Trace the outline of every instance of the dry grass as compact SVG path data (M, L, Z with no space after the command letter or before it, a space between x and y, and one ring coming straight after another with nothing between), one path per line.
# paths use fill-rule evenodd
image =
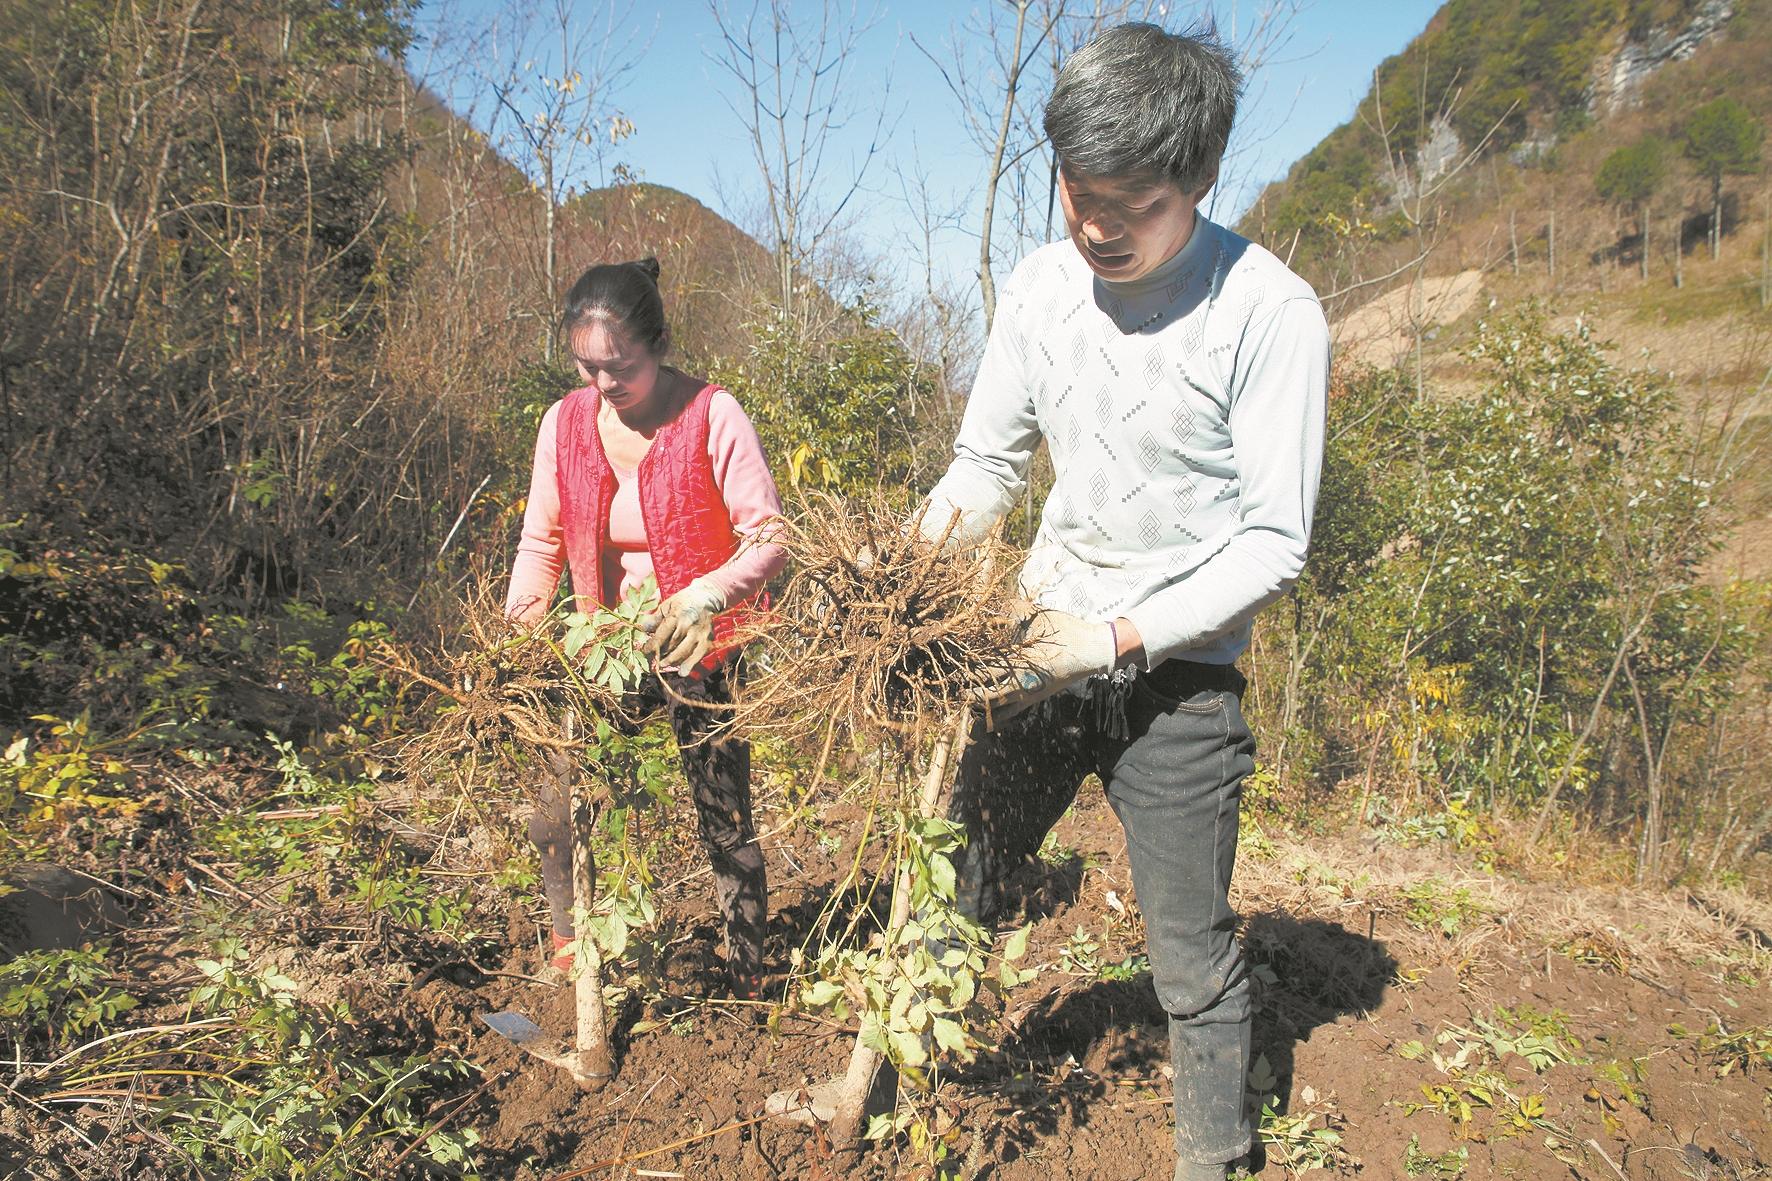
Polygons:
M1753 921L1754 903L1744 892L1720 891L1698 898L1684 891L1583 884L1491 873L1437 847L1406 847L1358 837L1300 840L1283 837L1269 840L1263 854L1239 857L1234 901L1247 912L1271 910L1330 918L1358 934L1370 929L1401 958L1417 964L1466 964L1485 960L1484 945L1495 941L1529 957L1564 956L1660 985L1677 967L1744 960L1772 968L1772 948Z

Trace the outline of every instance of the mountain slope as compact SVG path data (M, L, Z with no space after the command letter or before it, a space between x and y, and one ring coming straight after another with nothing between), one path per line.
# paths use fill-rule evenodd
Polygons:
M1562 247L1558 267L1582 270L1641 248L1622 233L1621 213L1599 198L1592 178L1612 149L1649 133L1677 142L1693 109L1726 94L1763 121L1772 116L1772 16L1763 0L1450 0L1403 52L1383 62L1357 112L1262 193L1239 228L1285 255L1326 294L1361 283L1349 293L1354 304L1373 296L1373 280L1434 247L1428 269L1438 273L1519 265L1523 253L1547 269L1552 248ZM1660 217L1700 220L1681 232L1703 232L1699 183L1675 148L1672 170L1651 203ZM1757 179L1730 180L1737 195L1737 227ZM1578 286L1598 280L1571 275Z

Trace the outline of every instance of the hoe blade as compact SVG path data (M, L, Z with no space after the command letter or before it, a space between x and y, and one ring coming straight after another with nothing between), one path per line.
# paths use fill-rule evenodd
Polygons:
M553 1049L550 1039L540 1027L523 1014L510 1010L481 1014L481 1019L495 1032L521 1047L536 1052Z

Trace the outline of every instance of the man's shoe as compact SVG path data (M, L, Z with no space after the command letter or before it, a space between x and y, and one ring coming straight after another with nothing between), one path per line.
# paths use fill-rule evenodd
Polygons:
M1174 1174L1174 1181L1225 1181L1229 1175L1229 1168L1225 1162L1201 1163L1178 1159Z

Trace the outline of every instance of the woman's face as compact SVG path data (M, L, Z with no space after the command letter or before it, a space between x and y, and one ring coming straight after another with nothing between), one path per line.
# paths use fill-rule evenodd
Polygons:
M651 400L659 385L660 361L651 351L609 320L600 317L583 322L570 331L568 343L580 376L587 384L595 386L608 404L620 414L643 409Z

